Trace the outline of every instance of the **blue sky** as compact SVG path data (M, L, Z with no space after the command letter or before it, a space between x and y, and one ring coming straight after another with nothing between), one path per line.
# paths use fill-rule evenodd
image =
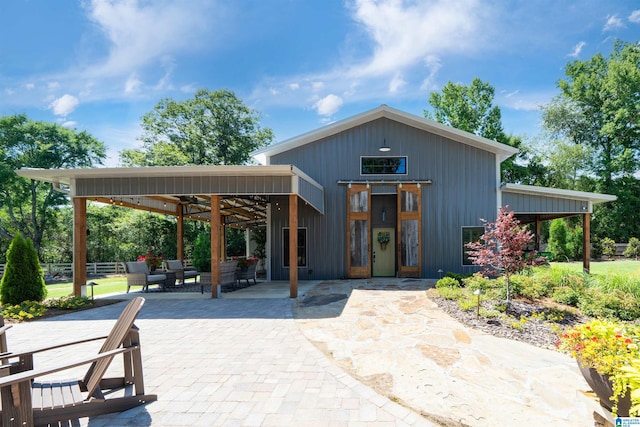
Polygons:
M629 0L535 0L344 0L13 0L0 2L0 115L26 113L30 119L52 122L89 132L108 145L107 166L118 166L118 151L139 146L140 118L163 98L188 99L200 88L232 90L249 106L262 113L262 126L272 128L278 142L384 104L422 117L430 91L439 90L449 81L468 85L477 76L496 88L496 102L502 110L505 131L533 140L540 139L540 107L558 93L556 82L564 76L564 64L575 59L585 60L599 52L607 55L616 39L632 42L640 41L640 2Z

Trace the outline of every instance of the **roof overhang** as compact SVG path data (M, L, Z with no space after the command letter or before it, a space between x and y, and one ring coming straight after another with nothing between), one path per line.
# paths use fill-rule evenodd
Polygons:
M54 187L74 197L85 197L90 200L171 215L184 211L191 219L209 220L211 196L215 194L224 196L221 209L241 222L263 222L266 217L266 203L269 196L294 194L320 213L324 213L324 188L299 169L291 165L271 166L197 166L65 169L22 169L15 171L20 177L52 183Z
M374 109L328 125L318 129L255 151L250 154L261 164L269 164L272 156L336 134L377 119L386 118L475 147L496 154L501 162L518 153L518 149L474 134L456 129L428 119L410 114L387 106L382 105Z
M501 188L503 192L544 196L566 199L575 199L586 200L594 204L604 203L614 201L618 198L613 195L604 194L560 189L527 185L515 184L503 184Z

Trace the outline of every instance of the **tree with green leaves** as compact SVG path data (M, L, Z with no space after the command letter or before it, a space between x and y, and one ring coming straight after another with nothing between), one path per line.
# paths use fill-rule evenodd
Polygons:
M619 196L617 201L596 206L593 227L597 235L610 237L623 242L631 236L640 234L640 180L636 177L640 169L640 62L640 46L636 43L629 43L617 41L608 58L599 53L585 61L576 60L568 63L565 69L566 77L557 83L561 93L543 108L543 124L552 136L573 144L581 145L588 154L584 159L585 174L588 178L586 184L592 186L586 191L597 191Z
M91 167L101 164L106 155L105 145L86 132L71 130L56 124L29 120L25 115L0 117L0 186L0 237L10 240L14 235L21 233L32 241L36 251L40 254L42 242L46 232L54 226L56 219L56 208L69 203L66 195L55 189L52 184L20 177L14 171L24 167L46 169Z
M196 91L194 98L181 101L163 99L148 113L142 119L143 134L141 138L143 145L142 149L133 149L123 150L120 154L121 163L126 166L212 165L238 165L247 163L250 159L250 152L269 144L273 138L273 132L268 128L261 128L259 124L260 117L256 111L245 106L235 94L228 90L211 91L203 89Z
M551 253L554 261L568 261L569 252L567 247L568 243L567 235L568 235L567 227L563 219L554 219L551 223L549 234L549 239L547 249L547 251Z
M520 149L518 155L504 161L501 166L502 170L502 179L509 182L531 184L540 184L545 173L545 169L540 158L524 146L522 138L504 133L502 124L500 108L493 104L494 100L495 90L488 82L484 82L478 78L474 78L469 86L448 82L442 89L441 93L432 92L429 97L429 103L434 111L424 110L424 117L455 128Z
M37 253L30 239L26 239L18 232L11 242L7 255L7 262L4 274L0 283L0 297L3 304L17 305L25 301L43 301L47 292L41 267L39 262Z

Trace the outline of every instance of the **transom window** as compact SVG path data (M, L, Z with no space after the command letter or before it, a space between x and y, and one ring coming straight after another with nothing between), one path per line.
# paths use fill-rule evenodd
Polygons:
M379 157L362 157L361 159L361 174L364 175L381 175L379 174L403 175L407 174L407 156Z

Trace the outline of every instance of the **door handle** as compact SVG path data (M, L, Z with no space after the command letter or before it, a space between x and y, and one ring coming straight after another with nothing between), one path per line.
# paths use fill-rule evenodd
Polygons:
M373 261L375 264L375 259L376 255L375 251L373 251Z

